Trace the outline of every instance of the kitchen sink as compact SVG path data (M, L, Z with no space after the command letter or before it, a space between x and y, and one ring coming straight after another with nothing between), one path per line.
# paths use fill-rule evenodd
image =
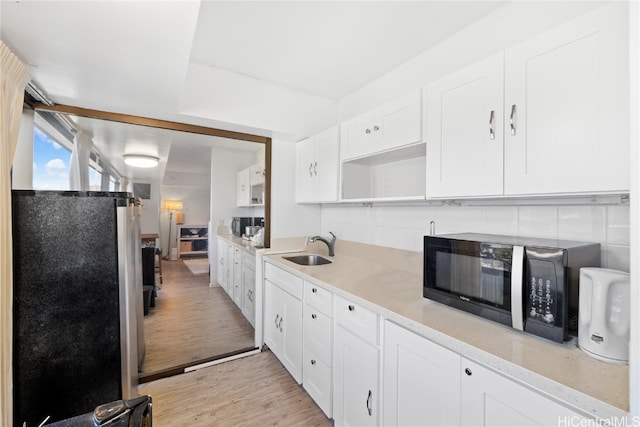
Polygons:
M321 265L332 263L332 261L328 259L318 255L300 255L296 256L282 257L285 259L300 265L312 266Z

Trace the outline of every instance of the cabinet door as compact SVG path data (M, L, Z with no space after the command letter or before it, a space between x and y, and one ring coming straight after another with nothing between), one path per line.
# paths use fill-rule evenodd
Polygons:
M226 269L225 262L226 254L227 250L225 241L218 240L217 245L217 269L216 276L218 284L223 288L227 287L226 286Z
M378 349L374 346L338 326L335 330L334 386L334 421L337 426L373 426L378 425Z
M388 150L421 141L422 135L422 104L421 91L419 90L410 93L382 107L376 111L375 117L372 127L372 133L376 141L374 144L376 151Z
M314 178L313 163L315 159L315 145L313 137L308 139L301 141L296 144L296 167L297 171L296 182L296 201L299 203L311 202L314 200L315 192L315 185L318 177Z
M460 424L460 359L459 355L390 322L385 322L384 367L383 371L384 379L384 426L452 426Z
M280 324L282 305L282 290L272 283L265 279L264 286L264 341L276 357L280 358L282 351L283 336L280 330Z
M243 279L243 296L242 311L244 315L254 327L255 325L255 286L256 274L254 269L247 265L243 265L243 271L242 275Z
M233 270L234 282L233 295L233 299L237 306L242 310L243 294L242 266L242 251L238 248L234 248Z
M225 289L228 295L233 299L233 294L235 286L234 285L234 246L229 243L227 245L227 255L225 260L226 262L226 272L225 270L226 278L226 285Z
M505 194L556 193L625 190L629 188L629 124L628 48L626 2L614 2L506 51L505 62Z
M469 360L462 359L461 369L463 372L461 376L461 426L535 426L568 425L587 425L587 420L580 414L555 402L532 390Z
M265 168L263 163L259 163L251 166L250 169L250 185L253 186L260 185L264 184L265 180Z
M426 187L427 197L449 197L503 195L503 54L499 54L447 76L427 86L426 100L427 178Z
M298 383L302 383L302 302L284 291L282 293L283 298L280 324L280 328L283 335L283 341L282 354L280 359L283 364Z
M339 164L339 132L336 126L314 137L315 158L313 166L313 171L315 183L315 201L320 202L332 202L338 200Z
M237 178L237 206L250 206L250 167L239 172Z
M370 114L366 114L349 120L342 123L340 127L340 156L341 160L351 159L369 154L376 151L372 135L373 131L372 118Z

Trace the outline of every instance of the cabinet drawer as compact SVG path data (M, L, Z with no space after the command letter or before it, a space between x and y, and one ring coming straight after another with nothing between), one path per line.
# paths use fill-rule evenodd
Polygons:
M305 281L304 284L304 299L306 303L312 306L321 312L326 316L333 318L333 294L325 289L318 286L311 282Z
M253 268L255 271L256 259L255 255L245 252L243 254L243 265Z
M303 358L303 387L328 417L332 419L332 368L322 362L319 357L305 346Z
M310 305L305 304L303 310L304 322L303 320L304 336L304 346L308 348L312 351L325 363L330 366L334 365L332 361L333 339L333 326L332 319L326 316Z
M337 324L352 332L357 336L370 343L376 345L378 344L378 318L377 314L357 304L336 295L335 300L336 307L335 314L335 320Z
M284 270L269 263L265 263L265 268L264 277L293 296L301 300L303 291L303 279L296 276Z

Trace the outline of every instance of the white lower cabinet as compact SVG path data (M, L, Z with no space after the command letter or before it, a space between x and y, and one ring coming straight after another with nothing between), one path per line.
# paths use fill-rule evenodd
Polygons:
M332 404L333 350L333 297L332 293L310 282L304 281L304 288L303 327L304 332L303 345L303 386L308 393L329 418L333 417Z
M271 350L298 383L302 383L302 303L298 296L295 296L284 290L276 283L270 281L270 271L279 270L282 274L296 277L267 263L266 268L264 292L264 340ZM300 294L302 291L302 286L300 286Z
M218 283L222 288L226 290L226 285L227 281L226 270L227 244L224 240L218 239L217 242L217 261L216 278Z
M453 352L386 320L384 334L384 353L383 376L384 391L383 398L383 426L454 426L460 424L460 356Z
M379 367L380 351L377 339L378 320L376 314L340 297L336 296L335 301L336 309L334 367L334 422L336 426L377 426L380 420L379 413L380 402L379 385ZM363 328L373 330L374 334L361 334L357 332ZM373 342L368 339L375 337Z
M243 253L242 274L242 287L243 291L242 302L242 313L247 318L251 325L255 327L255 282L256 278L255 265L255 256L247 253Z
M240 248L234 247L233 270L233 283L234 287L232 292L234 301L239 308L242 308L243 292L242 269L242 252Z
M545 426L568 425L587 425L588 420L580 414L550 399L543 395L478 364L463 358L461 365L461 426Z

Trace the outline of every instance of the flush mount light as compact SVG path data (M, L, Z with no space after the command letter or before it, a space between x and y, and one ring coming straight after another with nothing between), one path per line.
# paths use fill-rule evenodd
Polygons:
M145 168L149 168L157 166L159 162L159 158L154 156L133 154L127 154L123 156L124 158L124 162L128 165L136 167Z

